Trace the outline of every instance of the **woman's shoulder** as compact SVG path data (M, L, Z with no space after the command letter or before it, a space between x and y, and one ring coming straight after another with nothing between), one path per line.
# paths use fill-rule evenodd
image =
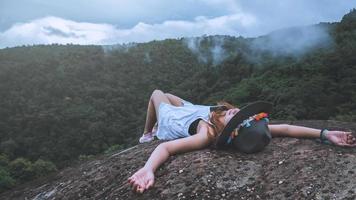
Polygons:
M208 134L211 135L215 135L214 132L215 134L215 130L212 125L207 122L203 120L200 120L197 128L198 133L201 128L202 128L206 129Z

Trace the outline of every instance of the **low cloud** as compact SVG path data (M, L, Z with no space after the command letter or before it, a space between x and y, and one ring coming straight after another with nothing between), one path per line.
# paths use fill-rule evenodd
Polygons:
M183 40L186 45L197 57L199 61L206 64L210 64L214 66L218 65L226 59L228 55L224 47L225 42L224 38L220 37L196 37L192 38L186 38Z
M317 47L325 47L329 46L333 44L333 40L328 30L327 26L317 25L313 25L315 26L296 27L275 31L265 36L260 37L253 40L250 47L253 51L266 51L270 53L275 56L285 55L300 56Z
M211 18L200 16L191 21L177 20L172 20L157 24L149 24L141 22L129 29L121 29L109 24L102 24L79 22L73 21L51 16L38 19L25 23L19 23L14 25L10 28L0 34L0 47L11 47L21 45L44 44L53 44L51 43L66 44L70 43L77 44L92 44L103 45L134 42L145 42L153 40L160 40L168 38L174 38L207 35L242 35L246 33L249 28L256 25L256 19L252 14L245 13L234 14Z

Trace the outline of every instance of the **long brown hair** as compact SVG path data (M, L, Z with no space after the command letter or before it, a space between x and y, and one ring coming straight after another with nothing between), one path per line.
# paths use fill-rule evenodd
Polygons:
M217 105L222 107L218 107L220 108L215 110L211 113L210 120L210 121L213 125L215 132L214 130L214 135L208 135L212 137L217 137L222 131L224 129L225 125L219 120L221 116L225 116L226 112L225 112L226 110L236 108L236 107L230 104L225 101L221 101L217 102Z

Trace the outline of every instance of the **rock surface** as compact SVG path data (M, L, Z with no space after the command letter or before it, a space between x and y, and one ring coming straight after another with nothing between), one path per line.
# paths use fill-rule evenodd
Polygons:
M281 138L274 138L268 147L262 152L255 154L245 154L229 151L219 151L212 149L206 149L173 156L156 171L156 182L153 188L142 194L133 193L126 180L129 176L144 165L150 154L161 141L156 141L146 144L141 144L122 152L107 156L102 155L92 160L65 169L47 178L22 185L10 191L0 194L0 199L135 199L356 199L356 148L343 148L330 145L321 144L309 139ZM356 123L351 123L331 121L275 121L271 123L285 123L301 125L317 128L327 127L331 130L335 129L356 131Z

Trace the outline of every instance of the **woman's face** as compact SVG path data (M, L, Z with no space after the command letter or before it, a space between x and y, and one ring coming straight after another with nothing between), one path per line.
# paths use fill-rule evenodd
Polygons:
M226 112L224 118L223 116L224 121L224 123L223 121L224 125L226 125L236 113L240 111L240 109L236 108L232 109L230 109L226 111L224 112Z

